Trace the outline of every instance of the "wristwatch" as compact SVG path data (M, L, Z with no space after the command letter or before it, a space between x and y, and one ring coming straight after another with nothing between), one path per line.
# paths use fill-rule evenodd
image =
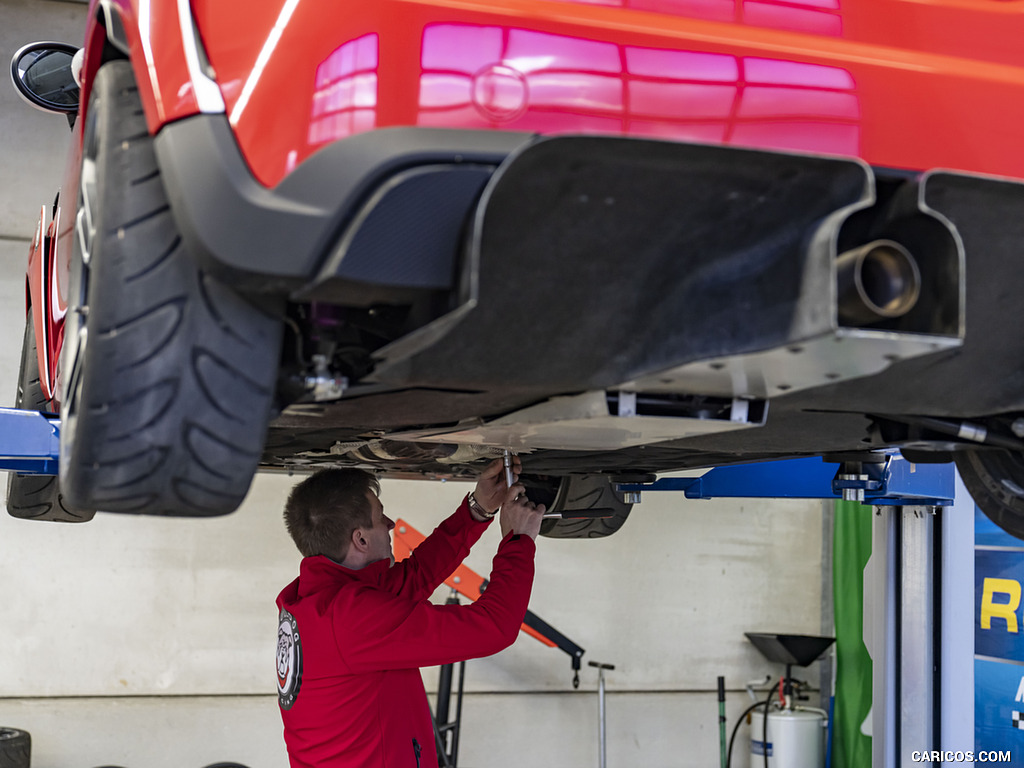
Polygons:
M477 500L474 492L470 492L467 497L467 501L472 512L485 520L490 520L496 515L497 511L489 512L482 507Z

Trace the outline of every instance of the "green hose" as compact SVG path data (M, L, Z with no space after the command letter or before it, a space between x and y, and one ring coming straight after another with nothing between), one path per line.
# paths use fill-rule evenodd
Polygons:
M718 676L718 685L719 717L720 745L720 768L727 768L726 728L725 695L725 680L724 676Z

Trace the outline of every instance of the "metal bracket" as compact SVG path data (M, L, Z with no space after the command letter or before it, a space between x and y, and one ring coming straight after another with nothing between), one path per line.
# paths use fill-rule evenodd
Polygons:
M859 500L875 505L902 505L945 506L953 504L955 477L953 464L914 464L897 455L887 455L882 463L874 464L865 463L856 475L847 471L842 464L814 457L737 465L714 468L697 477L671 477L661 478L652 483L616 484L616 490L635 499L644 491L682 491L689 499L734 498L793 498L822 499L850 497L852 490Z

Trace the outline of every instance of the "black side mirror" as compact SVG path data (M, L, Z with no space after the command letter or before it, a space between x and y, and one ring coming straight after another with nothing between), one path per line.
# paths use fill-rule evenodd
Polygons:
M79 108L80 90L72 69L72 61L79 48L69 44L57 42L36 42L23 47L16 52L11 63L11 78L20 95L32 105L45 111L67 114L76 114Z

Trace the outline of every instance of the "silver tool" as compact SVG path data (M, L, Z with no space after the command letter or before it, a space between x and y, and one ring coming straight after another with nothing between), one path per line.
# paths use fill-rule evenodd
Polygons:
M503 462L507 487L510 488L514 483L512 469L512 453L510 449L505 449L503 453Z

